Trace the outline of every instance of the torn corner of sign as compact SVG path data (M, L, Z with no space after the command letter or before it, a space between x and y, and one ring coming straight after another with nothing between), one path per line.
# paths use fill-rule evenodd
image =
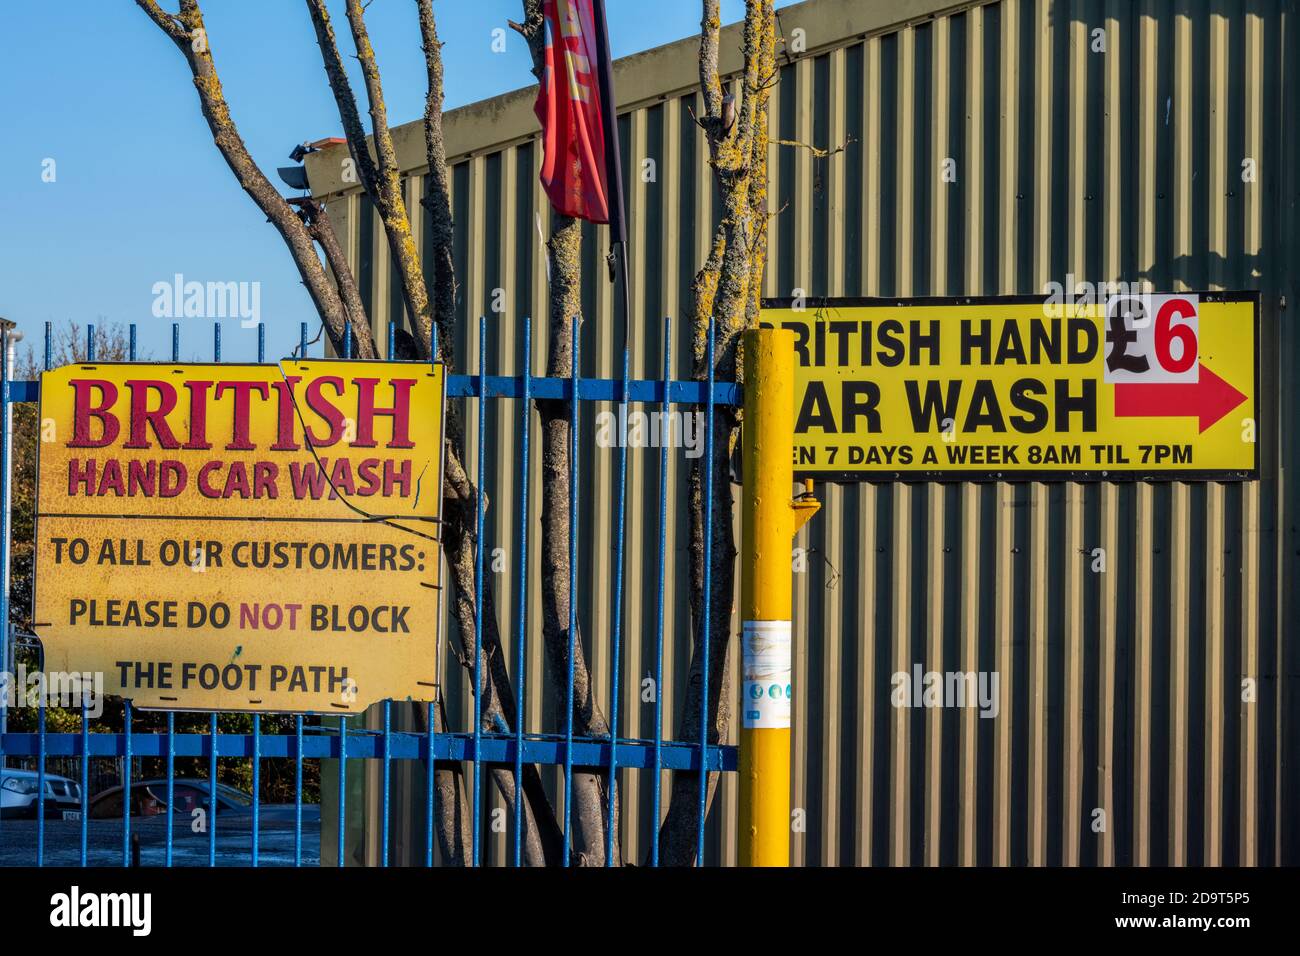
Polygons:
M789 728L791 724L792 668L791 623L788 619L775 621L744 621L742 641L743 694L742 711L744 729Z

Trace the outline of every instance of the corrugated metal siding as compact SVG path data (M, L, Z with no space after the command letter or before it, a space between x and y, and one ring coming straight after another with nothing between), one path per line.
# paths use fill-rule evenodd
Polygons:
M809 567L798 579L794 806L806 812L793 857L797 864L1267 864L1300 862L1300 704L1297 700L1297 389L1300 228L1300 15L1295 0L1001 0L859 36L828 35L845 3L817 0L779 11L784 32L805 26L811 52L784 64L772 104L772 136L846 149L824 160L801 148L773 147L768 294L900 296L1037 293L1047 281L1148 279L1156 288L1263 290L1261 481L1243 484L883 484L820 488L824 510L799 536ZM620 122L631 208L635 377L656 377L662 362L659 315L681 316L715 216L704 145L691 120L690 76L628 111ZM451 157L464 317L491 314L493 289L504 289L505 311L489 324L489 371L519 371L518 315L545 316L544 205L536 180L540 159L535 137L505 131L507 146ZM653 709L640 701L640 682L653 667L653 584L658 488L652 460L630 455L628 595L621 734L649 737ZM585 408L581 624L602 705L608 713L613 457L594 448L594 408ZM514 601L516 407L496 401L490 409L488 547L505 547L507 573L491 576L506 635ZM890 705L891 675L917 663L934 670L998 670L1002 681L1001 716L986 721L970 710L898 710ZM689 654L685 575L684 458L671 459L669 549L679 568L669 592L665 706L675 714ZM584 375L615 376L620 346L603 269L604 229L584 230ZM386 247L356 194L334 198L329 209L350 243L375 317L394 315ZM648 780L624 773L622 846L629 860L644 858L652 831ZM725 780L711 818L709 863L734 861L735 779ZM541 640L530 641L528 731L556 731L560 722L542 688ZM468 320L457 343L460 368L473 368L482 345ZM452 681L447 702L461 729L469 727L467 683ZM688 376L688 329L674 329L676 375ZM506 837L488 833L489 860L506 861ZM894 22L910 19L925 3L896 0ZM957 182L941 183L940 162L955 159ZM1254 160L1257 182L1242 182L1243 160ZM1244 678L1256 684L1256 702L1241 701ZM1106 53L1091 51L1095 30L1104 28ZM411 208L424 180L413 166ZM539 633L535 590L529 632ZM533 515L541 490L533 463ZM1106 572L1091 571L1104 548Z

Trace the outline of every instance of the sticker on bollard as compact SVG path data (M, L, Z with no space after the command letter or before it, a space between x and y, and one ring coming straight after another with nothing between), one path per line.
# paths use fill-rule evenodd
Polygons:
M791 621L745 621L743 629L743 729L789 728L791 724L791 664Z

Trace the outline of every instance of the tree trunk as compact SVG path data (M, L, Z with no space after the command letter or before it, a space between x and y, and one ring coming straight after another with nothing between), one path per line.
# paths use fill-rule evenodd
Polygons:
M694 374L703 380L709 371L706 344L710 320L714 325L713 373L718 380L740 381L739 334L757 322L766 254L767 203L768 95L776 75L773 0L745 0L743 100L738 116L732 95L725 93L718 71L720 23L718 0L703 0L699 69L706 114L698 120L709 142L710 160L722 200L722 215L708 255L694 282ZM676 735L679 741L699 742L704 725L710 746L724 741L729 730L730 669L727 665L731 638L736 548L729 463L741 410L717 407L713 420L714 447L707 463L700 459L692 469L690 484L690 551L691 603L695 632L686 701ZM667 865L689 865L697 859L699 772L674 773L669 809L660 832L660 860ZM705 468L712 467L711 592L704 594ZM704 655L702 626L706 612L709 620L707 718L701 708ZM716 788L716 773L706 779L706 814Z
M609 726L594 699L580 633L570 635L570 513L571 509L570 402L550 399L537 401L542 433L542 504L541 557L543 632L556 709L563 715L567 707L569 652L573 648L573 732L575 736L609 737ZM581 231L579 221L556 215L548 248L551 282L547 376L565 379L573 375L572 342L581 321L579 294ZM604 866L608 790L601 774L574 770L572 795L573 853L579 864ZM615 840L615 862L618 862L618 844Z
M372 161L355 98L342 63L324 0L307 0L326 70L363 187L371 197L383 223L393 261L400 277L408 310L417 323L416 340L422 357L431 358L433 318L401 190L400 177L389 131L377 64L364 22L364 9L358 0L347 0L347 13L366 85L376 156ZM457 619L457 653L472 682L475 657L475 561L477 549L476 490L463 465L464 425L453 406L445 414L446 436L441 543L451 571L453 608ZM451 255L450 198L441 138L442 66L431 5L422 0L418 4L423 45L430 85L426 102L426 145L430 152L430 207L433 214L432 250L435 260L435 299L438 304L438 357L451 370L456 285ZM481 730L497 733L510 732L515 724L514 697L505 661L490 583L484 580L482 618L483 682L473 690L480 698ZM562 840L537 769L529 765L522 775L526 811L522 855L529 866L559 862ZM489 772L513 814L516 800L513 771L495 767Z
M542 590L543 632L547 661L558 711L563 715L567 708L570 647L573 660L573 736L610 737L610 728L594 697L580 633L569 633L570 600L569 520L571 503L570 404L559 400L536 400L542 431ZM550 377L571 377L573 339L581 322L581 223L553 211L551 235L547 244L550 285L548 309L549 330L546 374ZM571 802L573 858L581 865L605 866L605 849L610 791L603 773L574 770ZM537 78L542 76L544 27L540 0L523 0L524 23L510 23L528 43ZM615 836L611 865L621 864L621 849ZM615 835L618 831L618 807L615 799L612 818Z

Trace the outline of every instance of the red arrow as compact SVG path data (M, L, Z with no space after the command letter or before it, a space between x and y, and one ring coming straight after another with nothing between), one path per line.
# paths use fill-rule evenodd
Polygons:
M1198 417L1201 434L1246 400L1247 396L1212 372L1205 364L1199 365L1199 380L1194 382L1156 383L1151 384L1119 383L1115 384L1115 416L1120 417Z

